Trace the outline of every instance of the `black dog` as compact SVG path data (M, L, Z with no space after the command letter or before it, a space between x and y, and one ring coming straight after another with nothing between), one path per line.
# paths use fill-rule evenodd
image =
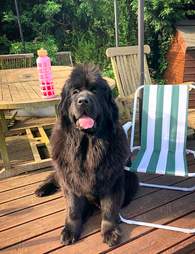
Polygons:
M138 180L135 174L125 171L124 168L130 154L126 137L118 118L118 110L107 82L101 76L96 66L86 65L78 65L73 71L69 79L64 86L61 96L62 98L59 107L59 112L60 116L53 131L51 140L53 164L56 170L56 174L51 175L46 181L36 192L37 196L42 196L50 194L56 191L61 187L67 197L69 206L64 228L61 235L61 241L65 244L70 244L78 240L81 233L83 223L91 213L94 204L100 208L102 216L101 231L103 237L103 241L111 246L117 244L120 238L119 221L119 212L122 206L128 204L136 192L138 187Z

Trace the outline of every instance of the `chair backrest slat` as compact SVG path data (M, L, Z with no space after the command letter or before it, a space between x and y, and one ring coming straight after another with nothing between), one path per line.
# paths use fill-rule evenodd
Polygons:
M133 94L137 87L137 80L136 73L134 69L133 62L133 58L127 57L128 66L130 75L129 82L131 82L132 85L130 86L131 88L131 94Z
M117 64L119 71L121 80L121 84L123 92L124 94L126 91L126 89L128 82L126 75L126 71L125 73L123 58L121 56L117 56L116 58L117 60Z
M122 87L121 80L119 73L119 70L117 66L116 58L111 58L111 62L113 67L114 75L115 73L115 78L117 83L119 94L123 94L124 92Z
M128 57L126 56L123 57L124 65L124 71L126 75L127 81L126 90L127 88L127 95L130 94L131 94L135 91L136 87L135 89L135 84L133 75L133 71L130 64L128 60ZM131 81L132 83L132 84L130 87L129 84Z

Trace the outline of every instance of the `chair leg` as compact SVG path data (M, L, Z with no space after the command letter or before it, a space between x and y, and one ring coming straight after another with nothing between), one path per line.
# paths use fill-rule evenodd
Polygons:
M127 224L134 225L144 226L149 227L155 228L168 230L172 231L181 232L189 234L194 234L195 232L195 228L184 228L176 227L165 225L157 224L153 223L149 223L140 221L131 220L123 218L120 214L119 214L121 221Z
M189 192L195 191L195 186L189 187L183 187L171 186L163 185L155 184L151 184L140 182L140 186L154 188L166 189L171 190Z

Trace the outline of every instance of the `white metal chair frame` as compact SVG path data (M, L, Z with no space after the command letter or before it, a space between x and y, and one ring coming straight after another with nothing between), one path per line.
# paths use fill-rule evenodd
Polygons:
M138 94L139 94L140 90L144 88L144 86L142 86L137 89L135 93L134 100L133 113L132 122L127 122L126 124L122 125L127 136L128 135L128 131L131 127L130 148L131 152L135 151L140 149L140 146L134 146L135 131L136 119L136 110ZM144 226L161 229L163 229L180 232L186 233L193 234L195 233L195 228L189 229L191 228L186 228L174 227L166 225L157 224L153 223L149 223L140 221L129 220L125 219L120 215L119 215L122 222L129 224ZM195 190L195 186L187 188L177 187L173 186L159 185L155 184L151 184L140 182L140 186L156 188L172 190L176 190L180 191L191 192ZM194 157L195 160L195 151L189 149L185 149L187 154L191 153ZM195 177L195 173L188 173L189 178L190 177ZM195 89L195 85L189 85L189 88L194 89ZM126 170L129 170L129 167L125 167Z

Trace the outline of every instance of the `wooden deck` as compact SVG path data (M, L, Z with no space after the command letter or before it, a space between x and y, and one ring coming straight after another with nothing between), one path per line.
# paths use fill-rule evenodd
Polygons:
M74 245L68 246L63 246L60 244L59 237L63 226L66 209L65 200L61 192L44 198L39 198L34 195L35 188L45 179L45 177L50 173L51 169L44 170L14 177L0 181L0 245L1 253L20 254L26 253L30 254L49 253L83 254L98 253L132 254L137 253L151 254L156 253L195 253L195 235L153 229L145 227L121 224L121 227L123 235L121 244L114 248L110 248L102 242L100 231L100 213L98 212L91 217L85 226L80 241ZM195 227L195 192L191 193L185 193L177 191L173 191L152 189L142 187L130 205L122 210L122 214L128 218L172 225L190 227ZM190 186L195 184L195 179L176 177L169 177L149 175L139 175L141 180L160 184L167 183L171 185ZM189 164L191 169L195 169L195 164L190 157ZM195 146L194 140L190 140L190 146Z

